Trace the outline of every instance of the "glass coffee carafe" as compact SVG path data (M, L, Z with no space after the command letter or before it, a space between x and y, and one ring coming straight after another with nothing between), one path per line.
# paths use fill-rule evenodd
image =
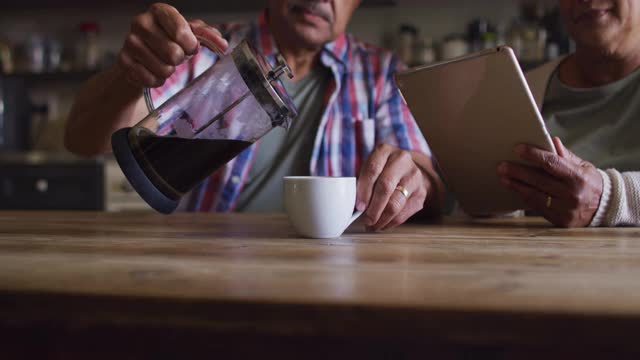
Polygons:
M274 68L245 39L226 55L222 53L204 39L200 39L201 43L216 52L219 58L217 62L157 109L153 109L149 91L145 88L145 99L150 110L150 114L133 127L120 129L112 135L113 151L118 163L132 186L149 205L161 213L171 213L178 206L180 198L216 170L231 160L275 127L289 128L290 123L298 113L278 79L283 74L293 77L283 57L278 56Z

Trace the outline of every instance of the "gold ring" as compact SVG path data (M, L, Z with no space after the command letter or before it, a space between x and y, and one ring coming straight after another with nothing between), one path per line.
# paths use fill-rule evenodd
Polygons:
M552 204L552 198L551 196L547 196L545 205L546 205L547 208L550 208Z
M399 185L396 188L404 197L408 199L410 195L409 191L404 187Z

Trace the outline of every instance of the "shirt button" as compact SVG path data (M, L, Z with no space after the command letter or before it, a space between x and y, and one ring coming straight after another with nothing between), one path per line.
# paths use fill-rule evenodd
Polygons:
M231 182L234 184L238 184L240 181L240 177L236 175L235 175L231 177Z

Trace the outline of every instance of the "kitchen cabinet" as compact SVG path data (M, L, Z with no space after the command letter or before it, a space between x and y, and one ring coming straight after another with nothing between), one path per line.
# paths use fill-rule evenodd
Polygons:
M113 212L129 210L144 211L152 211L130 185L114 159L110 156L93 159L81 159L67 154L52 154L36 152L26 153L0 153L0 210L102 210Z
M31 210L104 210L104 185L103 164L101 159L88 160L80 159L65 155L55 155L40 153L24 153L20 154L0 154L0 209Z

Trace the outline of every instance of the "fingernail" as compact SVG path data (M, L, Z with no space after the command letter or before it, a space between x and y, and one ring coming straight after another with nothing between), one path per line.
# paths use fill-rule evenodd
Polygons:
M498 172L501 174L507 173L508 169L508 164L505 162L501 162L498 167Z
M364 211L366 208L366 203L362 201L358 201L356 205L356 209L359 211Z

